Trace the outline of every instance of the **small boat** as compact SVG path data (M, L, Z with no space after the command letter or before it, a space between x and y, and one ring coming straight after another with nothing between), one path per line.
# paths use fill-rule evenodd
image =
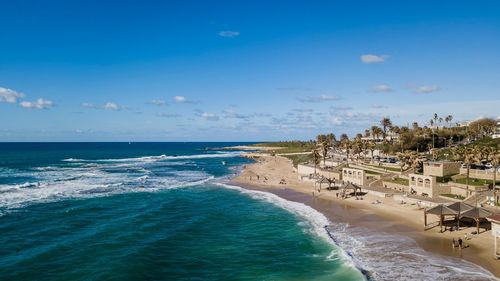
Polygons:
M222 165L224 166L228 164L227 163L226 161L222 161Z

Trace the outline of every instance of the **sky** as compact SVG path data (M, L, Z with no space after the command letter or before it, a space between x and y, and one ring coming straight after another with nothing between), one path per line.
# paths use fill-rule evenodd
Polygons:
M425 126L436 112L440 116L452 115L455 122L484 117L500 117L500 1L353 1L118 1L23 1L0 1L0 141L259 141L311 139L320 133L348 134L352 136L388 117L397 125L408 125L415 121Z

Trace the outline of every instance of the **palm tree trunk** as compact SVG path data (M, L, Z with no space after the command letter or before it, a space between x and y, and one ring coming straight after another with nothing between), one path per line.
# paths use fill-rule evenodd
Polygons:
M496 204L500 203L498 202L496 194L497 194L496 187L496 178L497 170L499 166L497 164L495 167L494 165L493 178L493 193L495 205Z
M467 168L466 181L466 188L468 194L469 191L469 182L470 168L470 164L467 164Z

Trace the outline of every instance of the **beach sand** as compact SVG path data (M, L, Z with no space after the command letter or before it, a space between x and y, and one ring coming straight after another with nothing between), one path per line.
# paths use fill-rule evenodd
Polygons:
M331 221L337 223L346 223L350 226L377 232L403 235L414 239L420 247L429 252L440 255L451 256L464 259L481 266L491 272L496 276L500 278L500 260L493 259L493 238L490 231L482 231L477 237L469 234L476 228L468 228L458 231L441 233L438 226L424 232L424 219L423 210L419 210L416 205L402 205L390 198L385 199L368 194L364 195L364 200L355 200L355 198L341 199L336 198L336 191L330 191L324 190L320 192L314 191L313 183L300 181L291 161L285 157L273 156L262 153L249 153L245 156L255 159L255 163L246 165L239 175L233 179L231 183L246 188L267 191L275 194L285 199L303 203L312 207L325 215ZM451 248L452 238L464 237L468 233L471 238L465 242L470 247L460 250ZM437 217L428 215L428 224L439 221ZM382 204L371 204L376 200L380 200ZM283 178L287 184L279 184Z

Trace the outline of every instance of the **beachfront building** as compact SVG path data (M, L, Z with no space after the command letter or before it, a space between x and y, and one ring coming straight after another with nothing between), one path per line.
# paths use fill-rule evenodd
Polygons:
M500 117L497 117L497 124L496 129L492 136L492 138L497 139L495 138L500 138Z
M494 256L496 259L500 259L500 214L496 214L496 215L489 216L487 219L491 222L491 227L492 233L494 240L494 245L493 250Z
M412 193L423 196L427 196L431 198L435 198L444 193L449 193L449 187L440 185L436 181L436 176L431 176L415 174L409 174L409 187L410 193Z
M459 174L460 172L461 163L459 162L443 161L430 161L432 162L427 162L423 164L423 174L427 176L443 177L448 176Z
M366 180L367 178L364 170L359 169L347 168L343 168L342 171L342 179L347 182L353 183L360 186L364 186L366 184Z

